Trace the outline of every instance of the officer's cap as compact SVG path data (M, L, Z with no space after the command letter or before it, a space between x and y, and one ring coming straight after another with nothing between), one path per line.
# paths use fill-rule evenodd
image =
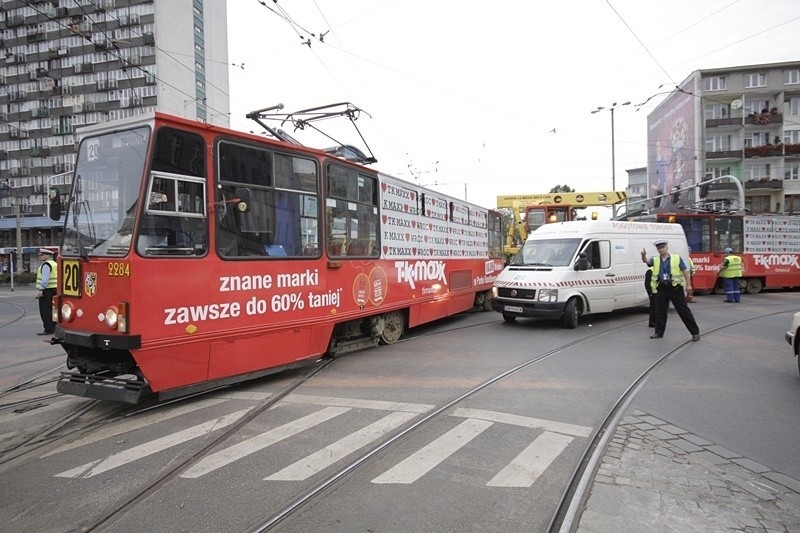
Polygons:
M733 251L734 250L730 247L726 247L725 249L724 247L724 252L727 253L732 253Z
M663 245L667 245L668 243L668 241L663 239L660 239L653 242L656 247Z
M46 248L39 248L38 251L38 253L43 254L52 255L55 253L51 250Z

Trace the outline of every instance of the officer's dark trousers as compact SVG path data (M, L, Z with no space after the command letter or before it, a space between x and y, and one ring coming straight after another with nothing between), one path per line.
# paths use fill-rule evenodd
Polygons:
M693 335L699 334L699 330L692 312L686 302L685 294L685 290L682 285L674 286L670 284L664 284L658 283L655 299L655 334L659 335L663 335L666 327L669 302L672 302L673 306L690 333Z
M40 316L42 321L45 333L54 333L55 329L55 324L52 318L52 299L56 292L56 288L42 290L42 295L38 300Z

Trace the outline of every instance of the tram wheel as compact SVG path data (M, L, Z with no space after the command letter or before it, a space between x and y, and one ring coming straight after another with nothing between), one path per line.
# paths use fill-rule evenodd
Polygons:
M386 313L383 318L384 320L384 329L380 336L380 342L383 344L392 344L396 342L400 339L404 332L405 327L403 314L400 312L395 311L395 312Z
M491 291L487 291L484 293L483 306L483 310L489 312L493 311L491 297Z
M748 294L758 294L763 288L763 281L759 278L747 278L745 284L745 292Z

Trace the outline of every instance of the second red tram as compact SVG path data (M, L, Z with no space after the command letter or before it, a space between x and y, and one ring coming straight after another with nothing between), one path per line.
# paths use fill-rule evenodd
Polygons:
M57 326L52 342L65 348L68 368L58 383L58 391L82 396L136 403L152 392L165 399L309 363L324 354L337 354L399 340L405 329L483 305L502 266L502 220L498 213L391 177L322 151L156 113L116 123L105 123L84 129L81 138L59 258L59 292L53 303Z
M744 272L742 279L743 288L747 293L756 294L764 288L785 288L800 287L800 217L777 215L745 215L714 213L662 213L655 216L658 221L678 223L683 227L691 250L690 254L695 267L693 286L696 292L710 293L721 288L721 279L718 274L725 256L724 249L730 246L734 253L742 257Z

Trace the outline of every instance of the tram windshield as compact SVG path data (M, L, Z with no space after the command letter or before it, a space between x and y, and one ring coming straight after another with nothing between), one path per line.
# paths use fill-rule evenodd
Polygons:
M112 132L84 139L80 145L66 218L61 254L65 256L125 256L130 249L139 194L151 131L149 127L139 127L132 129Z
M518 266L542 266L553 267L570 266L580 244L581 239L554 239L540 240L529 240L525 242L522 248L514 257L511 262L511 265Z

